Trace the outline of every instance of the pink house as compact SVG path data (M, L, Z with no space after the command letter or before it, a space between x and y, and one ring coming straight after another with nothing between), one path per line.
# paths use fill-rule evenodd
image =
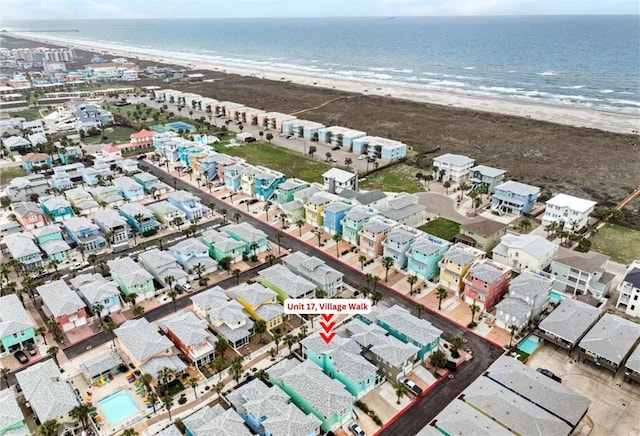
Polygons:
M77 293L70 289L66 282L62 280L57 280L38 287L37 290L41 297L43 305L42 310L47 317L55 320L62 332L65 332L87 325L87 313L85 304L80 298Z
M155 132L144 129L139 132L130 135L130 147L148 147L153 145L153 136L157 133Z
M24 230L31 230L35 228L46 226L44 215L40 207L36 203L30 202L20 202L11 204L12 210L18 222Z
M487 311L493 308L503 297L507 293L512 271L509 267L503 265L488 259L484 259L475 263L469 270L463 280L464 286L463 299L468 304L476 304L483 310Z
M360 243L359 248L361 252L372 257L376 257L383 254L383 248L382 244L393 227L380 218L373 218L364 225L360 231Z

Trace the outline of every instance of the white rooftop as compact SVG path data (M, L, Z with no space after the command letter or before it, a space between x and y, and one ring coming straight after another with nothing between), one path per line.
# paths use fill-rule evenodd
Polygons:
M560 207L566 207L572 210L580 212L586 212L592 209L597 203L593 201L580 198L565 194L560 193L556 195L546 202L547 205L552 205Z

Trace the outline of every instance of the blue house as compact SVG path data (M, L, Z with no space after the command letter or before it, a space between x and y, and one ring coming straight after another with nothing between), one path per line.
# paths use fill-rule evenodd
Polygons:
M414 241L407 252L407 272L416 276L423 281L429 281L439 273L439 268L438 264L442 259L447 251L451 243L441 239L425 233Z
M268 201L273 197L278 186L284 182L286 178L284 174L267 168L258 166L256 168L260 171L256 173L254 180L255 190L255 197L263 201Z
M118 190L121 196L126 199L131 201L135 201L143 199L145 195L143 186L138 183L130 177L123 176L113 180L113 184Z
M139 235L148 236L156 233L159 226L159 224L151 210L143 205L135 203L127 203L120 206L120 215L125 218L127 222Z
M202 269L201 274L206 275L217 270L217 262L209 256L209 247L199 240L194 238L188 238L174 245L169 249L170 253L185 271L197 275L198 273L193 270L198 264Z
M100 174L94 167L89 167L82 170L82 179L85 184L89 186L94 186L98 184L101 180Z
M56 224L46 226L32 229L31 232L34 237L34 241L42 251L46 253L49 260L55 260L61 262L67 261L69 259L70 247L64 240L60 227Z
M78 146L68 146L59 149L57 154L59 159L61 163L65 165L73 163L78 161L82 159L83 155L82 149Z
M529 185L514 181L508 181L495 187L495 191L491 200L491 210L498 215L510 214L519 216L523 214L531 212L541 192L539 187Z
M100 318L121 311L122 307L118 285L114 282L106 279L100 274L81 274L70 280L71 286L77 291L88 307L92 308L95 315L97 315L96 310L98 305L102 307L99 314Z
M52 158L48 154L44 153L30 153L22 157L22 161L21 166L24 171L28 173L41 169L45 165L52 166Z
M100 232L100 228L86 217L73 217L68 219L64 223L64 227L68 237L81 247L83 252L86 253L97 251L106 246L107 242Z
M59 191L65 191L73 188L74 184L71 179L68 173L64 172L57 172L52 175L50 180L52 187Z
M210 211L207 207L201 204L201 199L187 191L181 190L170 193L167 197L167 201L185 213L187 219L192 220L199 219L207 215Z
M336 201L326 206L322 212L323 221L322 219L324 230L333 235L337 234L342 235L342 225L341 221L352 207L352 206L340 201Z
M242 175L248 167L247 165L241 163L237 163L232 165L225 167L224 176L224 182L226 187L230 190L234 191L238 191L241 187Z
M52 196L47 198L41 199L40 205L44 213L50 217L53 222L61 222L65 220L74 216L71 204L64 198L60 196Z

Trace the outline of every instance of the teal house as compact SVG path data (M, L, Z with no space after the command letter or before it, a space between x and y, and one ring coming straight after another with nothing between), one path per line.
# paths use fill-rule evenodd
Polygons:
M271 200L280 184L284 183L286 178L284 174L264 167L258 166L257 169L259 170L254 177L255 191L255 195L259 200L266 201Z
M266 233L256 228L245 222L226 226L221 230L235 240L244 243L244 248L245 254L250 255L256 254L268 250L270 247L268 242Z
M65 242L61 228L56 224L52 224L44 227L33 229L31 232L34 237L34 241L41 250L45 252L49 261L54 260L61 262L65 262L69 259L71 247Z
M279 205L290 202L294 200L294 195L297 191L310 187L309 183L302 180L296 178L292 178L287 180L279 185L275 196L275 202Z
M360 231L364 226L376 213L374 210L361 206L357 206L346 212L346 213L340 221L342 234L342 239L354 245L360 245Z
M5 356L18 350L22 349L28 344L35 344L36 340L35 324L21 302L18 296L14 294L10 294L0 298L0 356Z
M214 229L210 229L203 233L199 239L203 243L209 248L209 256L218 262L226 257L230 258L232 263L242 260L245 248L245 243L234 239L225 233L221 233Z
M425 233L414 241L407 252L407 272L416 276L423 281L429 281L440 273L438 264L443 258L451 243L431 235Z
M285 359L270 368L268 373L271 384L278 386L289 396L294 404L306 414L314 414L321 422L321 430L325 432L334 430L350 421L353 413L353 404L356 398L346 390L342 383L328 376L314 363L309 360L301 363L295 359Z
M136 302L154 297L155 293L153 280L153 276L129 257L125 257L108 261L107 264L110 270L112 279L119 287L124 296L127 297L133 294L137 295Z
M0 411L2 411L2 418L0 421L0 435L5 435L9 436L14 435L25 435L29 434L29 430L24 422L25 418L16 398L13 389L6 389L0 392Z
M319 335L311 335L304 339L302 343L306 358L320 367L325 374L343 384L347 391L358 399L370 392L376 386L377 367L360 355L361 347L353 340L337 336L327 345Z
M53 222L61 222L74 216L73 210L71 204L63 196L52 196L45 199L41 199L40 206L44 213L50 217Z

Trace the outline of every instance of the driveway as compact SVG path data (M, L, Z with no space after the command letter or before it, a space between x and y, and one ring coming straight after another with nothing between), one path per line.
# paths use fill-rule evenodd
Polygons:
M419 203L427 207L427 212L431 214L435 214L459 223L464 224L472 220L471 219L459 213L455 208L455 203L453 199L445 195L432 192L422 192L416 194L419 198Z

